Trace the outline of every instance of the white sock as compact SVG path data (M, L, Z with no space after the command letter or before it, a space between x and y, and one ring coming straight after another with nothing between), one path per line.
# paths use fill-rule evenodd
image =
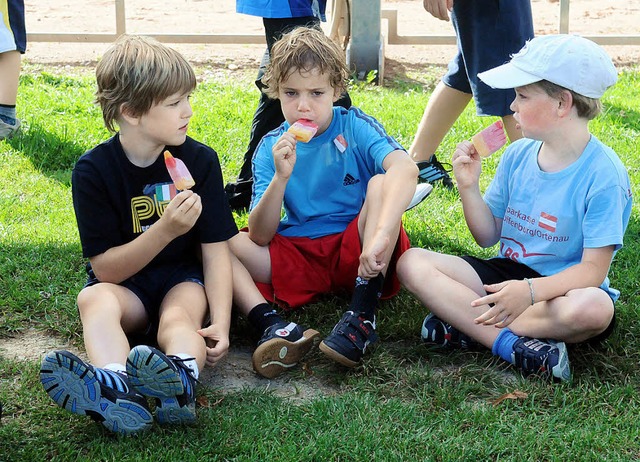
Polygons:
M126 374L126 368L123 364L117 363L110 363L101 368L104 369L127 375Z
M191 369L192 373L192 376L196 379L198 379L199 375L199 369L195 359L193 359L193 356L188 354L180 353L180 354L173 355L176 356L184 360L183 363L187 368Z

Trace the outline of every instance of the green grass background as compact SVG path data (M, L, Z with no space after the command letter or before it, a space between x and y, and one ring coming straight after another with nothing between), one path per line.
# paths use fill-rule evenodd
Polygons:
M381 306L378 323L381 340L358 369L341 369L316 351L309 356L307 371L297 368L290 376L303 382L309 373L339 392L307 401L279 398L265 388L229 392L211 387L200 387L197 424L190 427L159 427L139 437L123 438L110 435L99 425L55 407L38 381L39 360L16 361L0 357L0 400L5 408L0 424L0 461L70 460L309 461L482 460L640 460L640 379L639 220L638 205L634 205L624 248L618 253L610 272L611 283L623 293L617 305L618 324L611 338L599 347L570 347L574 381L558 385L525 378L487 352L442 352L420 345L419 329L426 312L406 291ZM70 172L79 155L108 137L98 108L93 104L94 82L92 71L26 65L20 81L18 111L25 128L18 137L0 142L0 334L8 338L31 328L81 346L81 327L74 301L86 278L70 195ZM228 75L204 66L196 68L200 82L192 100L195 112L189 135L214 147L219 154L227 182L239 171L258 97L251 72ZM349 90L355 104L382 122L389 133L408 147L432 90L443 70L433 67L414 74L396 76L382 88L357 82ZM616 151L629 170L634 194L640 177L640 69L632 68L621 71L618 84L604 96L605 113L590 123L592 132ZM413 245L449 253L491 256L495 249L478 249L467 230L457 194L438 187L423 205L405 214L405 225ZM291 319L328 333L348 304L348 299L329 297L292 314ZM439 159L448 159L457 141L466 139L492 121L477 117L471 104L449 133L438 152ZM488 185L500 156L495 155L485 162L481 187ZM234 344L250 345L240 321L231 328ZM494 402L504 394L520 391L522 398ZM239 226L246 224L246 214L235 215Z

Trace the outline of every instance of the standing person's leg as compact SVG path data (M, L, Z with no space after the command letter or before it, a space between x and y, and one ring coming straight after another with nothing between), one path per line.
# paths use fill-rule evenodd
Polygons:
M23 0L1 0L0 5L0 135L0 140L13 136L20 126L20 121L16 115L16 104L21 66L21 54L26 51L26 36Z

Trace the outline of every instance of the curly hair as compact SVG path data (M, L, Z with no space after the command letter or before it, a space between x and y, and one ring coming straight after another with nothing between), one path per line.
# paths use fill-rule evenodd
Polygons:
M345 92L349 75L343 50L320 30L312 27L299 27L282 36L272 47L270 62L261 81L267 87L263 90L267 96L274 99L278 98L279 85L296 71L303 71L307 72L316 69L322 74L328 74L331 86L340 93Z
M115 125L124 107L132 116L139 116L148 112L152 106L175 94L185 94L194 90L196 86L195 73L184 57L176 51L149 37L130 35L123 35L106 51L96 69L97 89L95 101L101 107L105 125L110 131L115 132Z

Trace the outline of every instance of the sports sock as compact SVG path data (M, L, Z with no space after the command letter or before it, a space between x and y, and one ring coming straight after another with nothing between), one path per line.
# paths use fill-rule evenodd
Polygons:
M193 356L194 355L189 355L184 353L180 353L175 355L173 355L184 360L182 362L187 368L191 370L193 376L197 380L199 376L199 369L196 361Z
M513 351L513 347L516 342L520 337L516 335L509 329L504 327L500 332L494 342L492 349L492 353L500 357L509 363L513 363L512 356Z
M265 331L269 327L275 324L286 321L267 303L262 303L256 306L248 313L248 322L261 333Z
M8 105L0 104L0 119L6 123L10 125L15 125L17 121L16 118L16 105Z
M110 363L101 368L103 369L112 371L126 375L126 368L124 364L116 363Z
M379 298L380 298L384 281L384 277L381 272L377 276L371 279L367 280L358 276L356 279L355 286L349 309L355 313L359 313L367 319L372 321L374 318Z

